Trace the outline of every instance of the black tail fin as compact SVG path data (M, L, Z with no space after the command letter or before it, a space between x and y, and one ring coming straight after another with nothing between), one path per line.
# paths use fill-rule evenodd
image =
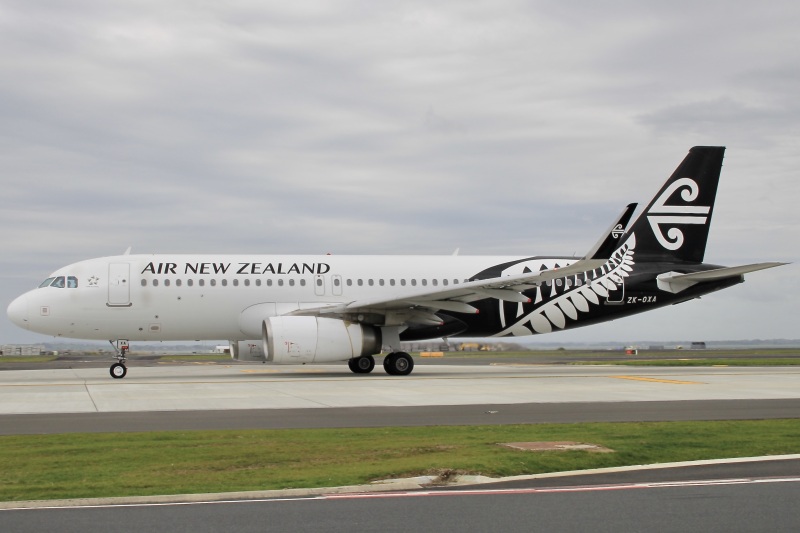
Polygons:
M699 263L703 261L725 147L693 147L685 158L633 225L628 233L635 239L636 256L647 261L659 260L680 261Z

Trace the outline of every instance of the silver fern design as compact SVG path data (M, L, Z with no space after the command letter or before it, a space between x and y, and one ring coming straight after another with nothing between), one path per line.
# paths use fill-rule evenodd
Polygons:
M633 235L617 250L602 267L582 274L551 282L551 284L537 287L533 304L536 308L525 315L525 308L532 304L518 304L516 316L508 317L503 305L499 306L501 323L505 328L495 336L522 336L534 333L546 333L565 328L570 320L578 320L580 313L588 313L592 306L600 306L611 292L622 288L625 279L632 272L634 264L635 235ZM511 321L513 325L505 327Z

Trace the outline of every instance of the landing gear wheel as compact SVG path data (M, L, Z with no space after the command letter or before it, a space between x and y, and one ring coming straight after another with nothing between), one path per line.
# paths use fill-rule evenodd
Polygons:
M121 363L114 363L110 368L110 374L113 378L118 379L124 378L127 372L127 369L125 365Z
M414 367L414 363L413 360L409 354L404 352L395 352L387 355L384 359L383 366L387 374L394 375L409 375L412 371Z
M372 372L375 366L375 361L372 355L368 355L348 360L348 365L350 369L353 373L362 374L366 374Z

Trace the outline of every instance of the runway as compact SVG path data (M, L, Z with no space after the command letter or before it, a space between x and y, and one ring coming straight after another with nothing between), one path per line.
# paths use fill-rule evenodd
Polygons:
M420 365L412 376L392 377L378 371L368 375L354 375L340 365L281 367L261 365L181 364L131 368L125 380L113 380L105 368L21 370L0 372L0 434L162 430L167 429L221 429L329 427L371 427L393 425L494 424L560 422L795 418L800 416L800 368L794 367L643 367L535 365Z

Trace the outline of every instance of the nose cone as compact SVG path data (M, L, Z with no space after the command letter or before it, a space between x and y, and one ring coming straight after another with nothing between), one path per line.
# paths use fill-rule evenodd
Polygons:
M7 314L10 320L16 325L25 329L28 329L29 325L28 316L28 299L26 294L15 299L7 308Z

